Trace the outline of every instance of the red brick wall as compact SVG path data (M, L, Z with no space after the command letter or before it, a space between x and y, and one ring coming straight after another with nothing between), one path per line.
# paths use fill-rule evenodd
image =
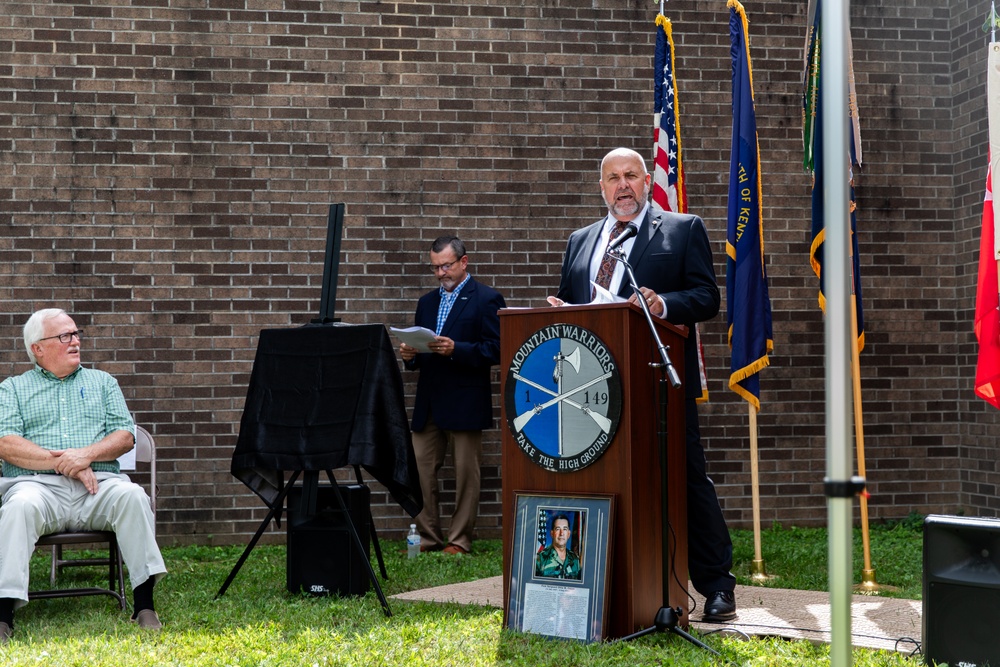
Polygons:
M566 236L603 213L596 182L599 157L619 144L651 152L653 6L650 2L493 0L485 3L240 0L43 2L30 0L0 7L0 356L0 375L27 368L18 331L30 310L52 304L67 308L87 330L86 359L118 375L137 418L156 435L160 456L160 535L166 542L243 542L264 514L259 501L228 472L259 329L303 324L318 312L328 204L347 202L337 314L346 321L409 324L417 297L432 286L425 253L432 238L457 231L468 243L473 273L502 290L511 306L539 305L555 289ZM975 350L971 325L986 149L985 58L982 9L967 0L942 10L909 0L851 3L865 163L856 188L868 341L862 360L866 455L874 519L915 512L997 512L996 412L971 395ZM801 166L801 80L804 2L748 2L765 198L766 247L774 314L775 354L763 375L760 445L762 520L804 524L824 521L823 325L809 264L809 178ZM723 2L672 2L690 209L704 216L715 244L717 273L724 283L725 212L731 125L728 13ZM725 387L728 365L724 313L703 327L713 397L702 418L711 471L734 526L751 519L746 407ZM488 433L481 534L497 536L500 519L498 431ZM408 522L379 489L374 512L393 531Z

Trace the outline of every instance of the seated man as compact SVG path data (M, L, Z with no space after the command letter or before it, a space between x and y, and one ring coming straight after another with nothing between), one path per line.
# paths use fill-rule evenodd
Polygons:
M35 368L0 383L0 457L2 464L0 518L0 644L6 643L12 635L14 609L28 603L29 560L40 535L67 530L110 530L116 533L133 589L135 613L132 618L140 627L154 629L162 627L153 606L153 585L167 571L155 540L154 518L146 492L121 473L116 458L134 447L134 425L117 381L106 372L80 366L81 331L63 310L46 308L33 314L24 327L24 343Z

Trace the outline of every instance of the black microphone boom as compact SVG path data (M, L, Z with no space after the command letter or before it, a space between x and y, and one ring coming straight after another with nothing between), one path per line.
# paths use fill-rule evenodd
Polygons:
M638 229L634 223L630 222L618 237L613 240L608 246L607 251L615 250L629 239L637 235Z

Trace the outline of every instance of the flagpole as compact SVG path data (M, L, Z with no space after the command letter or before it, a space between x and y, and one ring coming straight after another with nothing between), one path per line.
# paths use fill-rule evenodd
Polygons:
M823 185L824 218L826 225L824 248L824 273L827 305L825 321L826 467L825 494L827 498L829 522L829 573L831 640L830 645L830 663L832 667L849 667L851 663L852 519L853 496L857 494L849 444L850 435L845 427L852 408L852 398L848 375L851 371L850 350L850 293L848 263L851 232L847 175L848 118L842 103L848 98L848 75L846 37L849 33L849 0L822 0L821 32L823 44L823 65L820 70L823 92L821 102L824 121L822 131L824 180Z
M860 350L858 340L858 332L856 294L852 292L851 316L852 334L852 365L855 430L858 476L866 478L863 416L860 374ZM863 491L860 495L860 511L864 561L861 583L855 586L855 591L866 594L877 594L882 590L899 590L895 587L879 585L876 580L875 572L871 562L868 508L868 493Z
M991 12L987 22L991 28L991 41L988 53L988 99L997 94L998 74L993 70L997 67L995 55L1000 51L1000 46L996 42L996 27L1000 16L996 15L995 0L991 4ZM989 121L990 175L997 174L1000 164L1000 118L997 118L997 111L990 108ZM1000 225L996 225L994 229L994 256L997 265L998 285L998 293L1000 293ZM994 214L994 220L1000 220L1000 198L996 197L994 192L993 206Z
M997 294L1000 294L1000 225L994 223L993 232L993 256L997 261ZM994 52L999 48L996 43L997 39L997 6L995 0L990 5L990 27L992 31L990 38L990 47ZM998 206L996 198L993 198L993 220L999 219L996 213ZM993 141L990 141L991 147L990 160L991 164L993 160L992 145Z
M854 414L857 457L857 470L860 477L866 477L863 417L860 375L860 353L858 339L857 304L857 297L852 288L851 301L852 363ZM875 578L875 574L871 564L867 498L868 493L861 493L860 498L860 508L864 563L860 588L866 591L877 591L878 587ZM853 244L847 247L852 248Z
M759 472L758 458L757 417L758 410L751 402L747 402L749 417L750 453L752 488L752 501L754 544L754 558L751 564L751 578L756 583L762 583L774 577L767 574L764 561L762 557L760 515Z

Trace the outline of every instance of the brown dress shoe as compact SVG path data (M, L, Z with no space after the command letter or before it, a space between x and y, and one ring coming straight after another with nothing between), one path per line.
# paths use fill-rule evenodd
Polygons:
M443 553L453 555L464 555L469 553L469 551L457 545L453 544L450 544L443 549Z

